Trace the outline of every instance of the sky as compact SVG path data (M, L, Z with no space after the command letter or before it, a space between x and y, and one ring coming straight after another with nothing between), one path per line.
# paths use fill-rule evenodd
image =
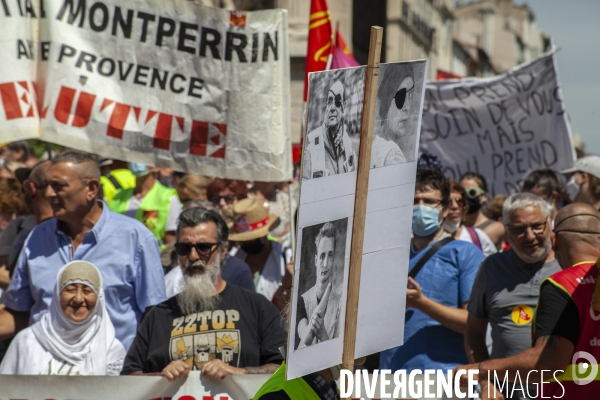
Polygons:
M562 88L565 105L569 118L572 131L580 134L585 145L586 154L595 154L600 155L600 0L529 0L525 1L515 1L516 4L527 4L534 13L536 24L543 32L552 37L556 46L561 49L556 55L560 82Z

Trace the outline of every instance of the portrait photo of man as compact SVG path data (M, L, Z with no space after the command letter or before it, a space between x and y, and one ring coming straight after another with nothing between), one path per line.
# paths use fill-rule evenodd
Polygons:
M346 238L348 218L304 228L301 252L299 286L296 319L297 323L295 349L302 348L339 337L340 330L344 328L340 326L340 316L343 311L341 302L345 261Z
M357 163L358 138L360 130L360 113L362 113L362 99L364 94L356 88L364 86L364 71L356 68L347 71L342 70L331 73L316 74L311 80L311 87L309 97L308 126L303 158L303 179L311 179L340 174L356 171ZM354 84L358 79L359 85Z

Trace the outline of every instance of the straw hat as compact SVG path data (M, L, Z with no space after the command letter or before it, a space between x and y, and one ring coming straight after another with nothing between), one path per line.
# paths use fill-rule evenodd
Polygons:
M229 238L230 241L248 241L267 236L273 224L278 221L278 217L274 214L269 215L266 209L254 198L247 198L239 201L234 205L235 222L230 231Z

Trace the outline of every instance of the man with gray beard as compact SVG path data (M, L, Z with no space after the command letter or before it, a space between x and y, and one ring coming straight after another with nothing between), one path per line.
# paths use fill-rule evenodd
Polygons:
M484 260L476 276L468 305L468 316L465 337L465 347L470 363L478 363L490 359L511 357L531 347L531 333L535 310L538 301L540 284L551 275L561 270L554 256L551 239L551 209L541 197L530 193L512 194L506 200L503 207L503 220L511 250L491 255ZM528 399L527 393L536 393L516 384L513 390L512 384L503 391L507 399ZM489 355L486 344L486 330L489 321L492 329L492 351Z
M178 222L175 247L184 274L184 285L180 293L155 307L142 322L124 363L121 375L140 375L159 372L170 381L187 377L190 370L199 370L207 377L220 380L230 374L244 374L273 373L284 360L278 349L286 343L287 337L281 321L281 317L275 306L262 296L230 284L222 279L221 268L227 254L228 230L226 223L216 211L199 208L193 208L181 212Z

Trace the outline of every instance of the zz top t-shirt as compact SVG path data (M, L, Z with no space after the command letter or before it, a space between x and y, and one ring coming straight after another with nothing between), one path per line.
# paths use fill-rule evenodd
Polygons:
M188 364L192 370L198 370L207 362L217 358L234 367L253 367L271 363L281 363L283 359L278 349L286 343L287 335L283 328L280 315L276 308L262 296L228 284L220 294L221 300L213 310L184 315L177 304L176 296L171 298L152 309L140 325L137 335L127 355L121 375L127 375L140 370L144 373L161 372L171 361L180 360Z

